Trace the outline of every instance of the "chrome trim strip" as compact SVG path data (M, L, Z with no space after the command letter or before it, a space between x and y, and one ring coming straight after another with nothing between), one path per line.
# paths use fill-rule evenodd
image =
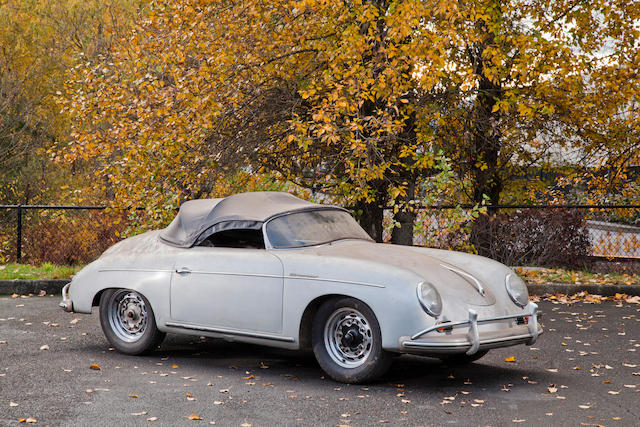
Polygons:
M355 285L382 288L386 288L386 286L377 284L361 282L352 281L326 278L306 276L307 277L302 277L302 275L298 275L294 276L290 274L290 275L285 277L286 279L303 280L311 280L328 282L333 283L351 284Z
M271 340L289 342L293 342L296 340L292 337L288 337L262 333L245 331L241 331L222 328L215 328L197 325L187 324L175 322L168 322L164 325L171 327L200 331L217 333L229 335L245 336L246 337L266 339Z
M440 265L445 268L455 273L464 277L466 277L472 280L477 290L480 294L480 295L485 296L485 291L482 285L477 278L476 278L472 275L468 273L448 265L444 264L441 263Z
M198 274L221 275L234 276L253 277L276 278L282 279L282 275L274 275L255 273L247 273L227 272L213 271L209 271L189 270L189 274ZM181 272L176 271L177 274Z
M293 278L308 278L315 279L319 277L316 275L311 275L295 273L290 273L288 277Z
M403 341L402 344L403 347L412 348L463 348L473 344L469 342L465 343L433 343L414 341ZM511 341L519 341L524 340L531 337L527 333L526 335L522 335L498 338L490 340L480 341L479 346Z

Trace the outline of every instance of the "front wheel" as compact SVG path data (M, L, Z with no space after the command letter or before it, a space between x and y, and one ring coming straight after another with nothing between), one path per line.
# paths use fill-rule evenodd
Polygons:
M327 301L319 309L314 318L312 329L312 343L315 356L322 369L335 380L346 383L360 383L372 380L384 374L389 368L391 361L391 355L382 348L382 341L380 328L377 320L372 310L365 304L358 300L351 298L341 298Z
M125 354L136 355L151 351L159 345L166 335L157 329L153 311L147 299L141 294L132 290L122 289L110 289L103 292L100 299L100 318L101 326L106 337L113 347Z

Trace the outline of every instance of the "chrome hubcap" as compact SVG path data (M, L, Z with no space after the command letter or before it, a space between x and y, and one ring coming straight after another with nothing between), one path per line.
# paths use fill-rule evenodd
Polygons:
M355 368L364 364L371 352L373 340L370 326L366 318L358 311L352 308L345 307L337 310L331 315L325 325L324 332L324 338L325 346L331 359L340 366L347 368Z
M146 329L148 317L144 301L140 295L134 291L122 290L114 293L109 302L109 306L108 315L111 328L118 338L126 342L136 342L141 338Z

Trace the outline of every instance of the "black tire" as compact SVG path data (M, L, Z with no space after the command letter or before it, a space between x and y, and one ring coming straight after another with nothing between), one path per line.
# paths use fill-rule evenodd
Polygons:
M312 341L313 351L320 366L330 377L337 381L347 383L364 383L375 379L384 374L389 368L392 358L390 354L382 348L382 339L379 325L375 315L371 309L361 301L351 298L334 298L321 305L314 317L312 328Z
M100 321L102 329L106 337L113 347L123 353L131 355L137 355L152 351L163 341L165 334L157 329L155 318L152 308L147 299L141 294L133 290L121 289L108 289L102 293L100 300Z
M481 350L483 351L478 351L472 355L468 355L464 353L452 355L444 356L440 357L443 363L450 365L464 365L469 364L485 356L490 350Z

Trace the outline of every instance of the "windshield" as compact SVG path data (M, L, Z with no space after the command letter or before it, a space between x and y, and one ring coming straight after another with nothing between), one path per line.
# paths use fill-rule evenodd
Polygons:
M331 210L318 210L299 212L278 217L268 222L266 226L267 237L273 248L290 248L310 246L326 243L342 239L360 239L371 240L367 233L361 228L349 213L341 210L335 209Z

